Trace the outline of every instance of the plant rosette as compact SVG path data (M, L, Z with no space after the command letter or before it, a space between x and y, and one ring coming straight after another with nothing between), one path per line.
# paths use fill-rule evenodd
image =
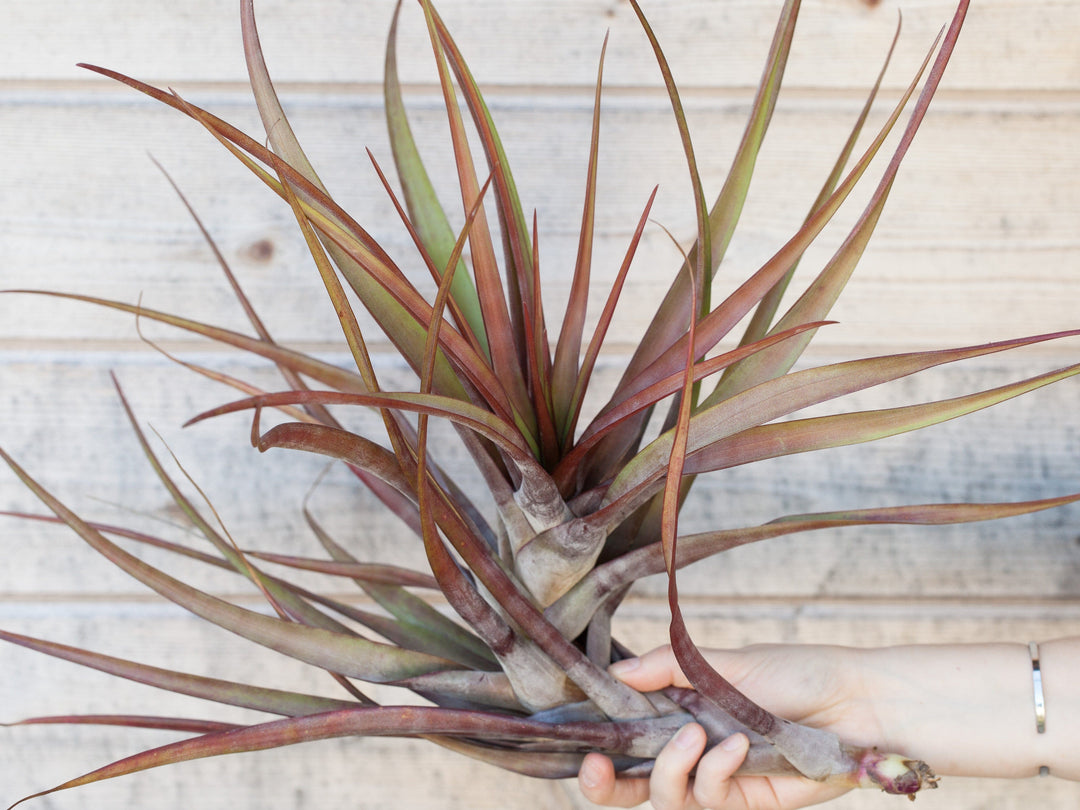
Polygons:
M585 408L591 380L656 194L644 205L601 311L587 330L597 190L603 51L598 71L578 249L567 306L552 342L543 301L534 218L527 217L492 116L457 44L430 2L420 1L445 106L461 205L454 216L440 204L411 130L397 70L395 11L385 56L385 109L400 195L370 152L378 179L414 244L411 254L395 257L329 194L294 135L263 61L251 0L243 0L241 21L247 68L268 146L178 95L102 67L85 67L140 91L198 123L291 210L337 316L353 367L342 368L273 340L217 247L214 251L252 325L250 335L122 301L42 291L165 324L265 359L281 371L284 389L272 392L187 361L182 365L240 391L243 397L196 416L192 423L237 411L253 412L252 441L260 451L286 447L342 461L423 546L430 571L359 560L304 510L324 557L304 558L241 550L184 493L154 452L122 393L120 399L145 456L176 505L214 548L208 553L141 532L93 522L76 514L2 450L0 455L52 513L24 518L63 522L99 553L154 591L211 623L332 675L342 691L334 698L220 680L1 631L1 639L126 679L267 714L267 721L244 726L181 718L68 716L23 722L111 723L179 730L193 736L106 765L35 796L172 763L339 736L416 736L511 771L549 779L573 776L587 751L606 753L624 774L646 774L661 747L687 722L701 722L713 743L739 730L753 741L743 772L788 773L908 795L937 784L929 765L893 754L849 746L830 732L792 723L751 702L708 665L686 631L679 605L676 572L684 566L749 542L840 526L959 523L1024 514L1072 502L1078 495L1012 503L928 504L782 516L765 524L679 535L678 512L697 477L716 470L898 435L980 410L1078 374L1080 364L946 400L821 416L798 416L802 410L939 366L1075 335L1078 330L965 347L859 359L793 370L851 276L871 235L960 34L968 3L963 2L864 151L856 152L880 77L800 229L729 295L714 303L711 284L736 227L789 55L800 3L784 3L746 128L720 193L708 206L681 98L661 46L637 3L631 0L666 86L691 182L698 231L613 392ZM636 580L663 572L668 574L672 648L694 689L641 694L610 675L606 667L631 653L611 635L611 618ZM897 144L859 219L793 304L780 306L800 258L860 182L910 105ZM198 589L141 560L123 544L150 544L246 577L269 610L256 611ZM489 503L475 503L441 466L428 437L431 418L450 423L490 494ZM350 301L358 300L414 373L413 390L385 389ZM320 594L264 570L266 563L353 580L378 613ZM380 705L362 690L365 683L407 687L427 705ZM339 415L359 408L379 414L381 435L362 435L347 428ZM454 611L449 619L424 596L436 592ZM259 416L270 409L285 418L264 431Z

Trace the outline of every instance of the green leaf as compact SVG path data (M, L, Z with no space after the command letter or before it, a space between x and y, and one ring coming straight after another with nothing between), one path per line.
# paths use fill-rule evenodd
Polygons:
M770 380L698 412L693 416L690 436L688 472L706 470L710 456L720 458L731 445L722 443L730 436L810 406L895 380L937 366L1080 334L1080 329L961 348L903 354L837 363L792 373ZM665 465L672 439L670 431L659 437L627 464L609 489L605 499L611 503L647 480L657 481Z
M0 639L32 650L129 680L169 691L219 703L285 716L296 716L354 706L352 702L287 691L266 688L160 668L31 637L0 630Z
M983 392L931 403L805 419L765 425L743 431L706 447L688 458L687 469L692 472L719 469L779 456L843 446L886 438L944 422L986 408L1080 373L1080 363L1069 367Z
M785 516L758 526L718 530L678 537L679 551L676 567L680 568L737 547L791 534L846 527L876 525L945 525L1003 519L1055 508L1080 501L1080 493L1066 496L1020 502L927 504L892 507L883 507ZM592 615L608 600L639 579L665 572L666 566L661 543L655 542L598 566L558 602L547 609L546 616L566 634L572 637L584 631Z
M245 0L241 4L241 23L246 62L252 90L269 141L274 151L265 150L267 156L276 154L329 200L327 190L300 145L290 124L270 79L263 55L254 18L253 0ZM329 249L338 265L362 300L394 342L407 351L418 338L417 330L409 325L409 319L401 317L399 306L372 274L372 264L348 255L344 247L330 245ZM376 264L391 264L374 239L366 238L363 243L372 250L370 256L380 259ZM263 162L272 163L264 157Z
M899 38L902 26L898 17L897 28L883 65L852 130L818 196L810 207L811 213L824 203L834 190L842 175L844 167L849 159L870 113ZM762 298L741 339L741 343L749 343L760 339L768 333L781 300L797 267L797 262L778 283ZM743 372L744 367L761 365L759 360L740 364L725 374L723 386L727 392L728 379L739 373L747 373L755 382L763 380L764 376ZM808 315L803 321L826 317L826 309L813 316Z
M598 66L593 112L592 127L584 203L576 262L565 314L558 338L553 365L552 383L553 387L552 396L555 415L560 427L560 439L564 445L572 436L578 408L576 392L579 373L579 365L589 293L595 221L600 122L600 109L603 67L608 41L605 35Z
M115 545L71 511L26 473L4 450L0 449L0 456L36 496L93 548L123 570L164 597L206 620L245 638L328 671L375 682L390 682L421 673L455 667L452 663L436 657L399 649L364 639L289 622L240 607L194 588L158 570Z
M699 357L712 348L738 324L799 259L828 223L865 173L915 90L919 79L929 63L931 52L918 73L871 144L838 187L776 254L713 310L703 317L697 328ZM903 136L872 198L848 240L865 238L880 212L903 158L920 123L940 77L941 58L946 52L943 46L936 64L925 86ZM626 373L611 403L615 403L661 378L679 370L685 350L685 334L633 376ZM857 254L848 252L848 258L857 258Z
M447 266L455 241L454 234L425 168L412 134L403 100L397 68L397 28L401 5L400 0L396 6L387 42L384 76L384 101L391 145L395 164L402 187L411 221L439 272ZM484 354L490 358L490 351L476 288L462 261L459 258L452 289L452 299L458 313L480 345Z
M241 5L241 21L246 59L252 90L269 140L274 150L251 152L282 173L281 193L288 198L286 178L281 164L297 172L307 183L307 192L332 212L344 214L333 202L299 143L283 109L270 79L260 45L254 17L253 0L244 0ZM393 264L377 242L358 226L348 229L354 235L360 235L360 240L327 245L329 252L362 301L407 359L417 360L415 352L422 337L415 323L402 312L402 304L386 281L405 281L399 272L386 272ZM440 367L441 391L458 393L455 378L443 363ZM198 114L197 107L189 111L216 135L221 132L214 120ZM340 318L344 296L327 284ZM355 355L358 331L343 321ZM305 232L314 257L321 252L311 246L310 235ZM337 218L348 226L352 220L346 215ZM326 268L320 264L320 272L328 282ZM363 247L359 254L352 254L350 248ZM306 186L300 183L298 193L303 194ZM398 286L398 290L411 289L411 285ZM305 218L298 215L303 228ZM289 200L295 209L297 203ZM361 368L368 364L360 362Z
M679 726L687 721L688 715L675 715L634 723L576 723L554 724L493 714L426 707L388 706L384 707L361 707L280 720L201 736L165 745L123 759L52 788L21 799L17 804L56 792L165 765L232 753L258 751L311 741L350 736L388 736L455 735L470 739L489 739L495 741L535 740L572 743L613 753L628 751L633 756L653 756Z
M718 267L737 224L753 173L758 153L769 125L784 73L800 5L800 0L786 0L780 15L762 79L759 85L748 123L723 187L709 214L712 248L711 267ZM623 382L633 379L684 333L689 316L687 279L681 273L676 275L671 286L625 372ZM695 245L692 256L700 249Z
M524 421L526 433L537 436L536 417L527 391L523 370L518 358L525 350L513 323L506 293L501 282L490 231L485 214L480 209L469 232L471 258L495 375L500 380L517 417ZM480 186L448 66L446 54L430 2L421 0L427 22L450 127L459 184L464 210L471 211L480 197ZM516 304L523 301L521 297L523 286L510 289L510 300ZM498 165L492 165L493 173L499 169Z
M414 648L458 662L473 669L486 670L497 668L497 663L489 648L477 637L443 615L435 608L422 599L408 592L401 585L394 582L380 582L364 576L353 578L357 585L398 621L403 628L415 638ZM337 562L364 568L317 523L309 512L304 512L308 524L322 545ZM433 579L428 578L436 588L438 583Z

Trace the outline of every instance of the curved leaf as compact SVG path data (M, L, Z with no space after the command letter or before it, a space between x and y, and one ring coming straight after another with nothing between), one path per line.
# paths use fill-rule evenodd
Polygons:
M294 350L240 333L134 304L80 294L28 289L7 289L0 292L7 294L26 294L46 296L88 303L132 314L138 317L160 322L263 357L305 375L337 390L362 392L367 390L359 376L339 367Z
M412 647L458 662L475 670L489 670L497 667L497 663L489 648L478 638L441 613L436 608L395 582L381 582L365 576L354 578L359 587L396 619L399 624L423 645ZM309 513L305 512L308 524L322 545L338 563L362 569L369 567L361 565L320 526ZM429 587L438 587L437 579L428 576ZM395 571L398 579L403 575Z
M286 621L243 608L198 590L156 569L117 546L72 512L26 473L4 450L0 448L0 456L35 495L93 548L123 570L164 597L206 620L250 640L329 671L374 682L390 682L425 672L456 667L451 662L432 656L408 651L360 638Z
M871 89L853 128L817 198L811 206L811 212L824 203L834 190L851 155L871 111L899 39L902 27L902 17L898 15L897 27L891 44L875 82ZM760 301L739 343L749 343L760 339L769 333L776 312L797 266L793 265L786 275ZM767 375L750 372L747 368L760 365L762 360L745 362L727 372L721 385L726 391L717 395L723 397L733 390L727 386L736 387L727 380L737 374L745 374L756 383L764 379ZM801 317L790 310L785 319L786 323L798 323L825 317L828 311L827 305L824 309L808 311ZM781 331L784 327L778 323L771 331ZM791 368L789 363L784 371Z
M786 516L758 526L718 530L679 537L679 553L676 565L680 568L736 547L791 534L844 527L872 525L943 525L1003 519L1055 508L1080 501L1080 493L1066 496L1021 502L934 504L873 508ZM546 611L547 617L567 635L573 637L583 631L593 613L608 599L638 579L665 572L665 562L661 544L656 542L597 566L573 589Z
M564 444L572 434L576 411L574 404L590 283L595 220L600 122L600 109L603 68L609 36L605 36L599 61L596 84L586 186L576 262L566 309L556 346L552 376L552 394L555 416L559 423L561 439Z
M783 6L746 128L723 187L709 214L713 255L710 260L713 267L719 266L735 228L752 178L757 156L770 122L782 81L800 7L800 0L787 0ZM688 316L687 305L687 279L681 273L676 275L646 334L624 374L623 382L633 379L679 338L685 330Z
M374 239L314 182L287 163L282 164L270 150L216 116L169 93L114 71L97 66L80 64L85 68L125 84L182 112L200 123L279 196L287 195L280 182L243 153L251 154L267 165L275 165L300 197L305 214L331 242L328 248L342 273L399 351L416 368L426 336L424 327L430 315L430 306L413 286L408 282ZM474 351L471 344L455 330L447 329L445 347L456 359L460 368L493 409L510 417L511 411L501 384L492 370ZM439 369L440 391L453 396L467 397L456 374L440 362Z
M150 445L120 387L114 375L113 381L126 415L147 460L179 509L228 562L236 572L246 577L260 589L274 609L310 626L319 627L336 633L351 634L350 630L340 623L323 614L283 584L266 576L247 560L231 541L221 536L182 492L165 470Z
M125 758L52 788L21 799L17 804L56 792L165 765L225 754L263 750L310 741L348 736L386 736L455 735L471 739L489 739L494 741L537 740L574 743L614 753L625 752L632 756L653 756L679 727L690 719L688 715L671 715L650 721L619 723L574 723L552 724L500 715L425 707L362 707L281 720L201 736L169 744Z
M428 589L438 589L437 582L428 574L393 565L347 561L329 560L251 550L244 550L245 554L250 557L294 569L310 571L330 576L357 579L367 582L405 587L416 587Z
M757 271L714 309L703 317L697 328L699 358L735 327L799 259L832 218L863 176L901 114L931 60L932 51L872 142L844 179L826 201L814 211L799 230ZM941 72L932 70L909 120L906 130L874 194L853 232L860 238L866 236L884 204L901 162L921 122ZM684 334L632 377L624 375L612 404L680 368L687 338ZM938 57L946 53L944 46Z
M139 663L70 646L0 630L0 639L42 653L122 678L177 693L215 702L279 715L296 716L355 706L352 702L256 686L180 672Z
M712 444L691 456L687 464L687 472L700 472L724 468L778 456L824 449L877 440L941 423L1008 400L1042 387L1080 374L1080 363L1052 372L986 391L931 403L797 420L760 426L746 430Z
M346 404L380 408L392 408L444 418L468 428L495 443L525 469L538 468L529 448L516 428L484 409L467 402L439 395L404 392L351 393L331 391L289 391L248 398L225 404L201 413L187 421L186 426L203 420L239 411L275 407L279 404ZM296 429L317 427L309 424L298 424Z
M1053 340L1080 335L1080 329L954 349L909 353L850 361L807 369L772 379L696 413L692 419L689 452L692 456L686 472L708 470L709 459L720 457L730 445L722 443L727 437L808 407L942 365ZM670 431L659 437L625 466L608 491L605 499L610 503L647 481L657 481L665 466L672 438Z
M384 102L392 152L411 221L439 271L446 267L453 250L455 237L426 170L412 134L403 100L397 68L397 28L401 5L400 0L395 8L387 43L384 68ZM453 282L452 300L486 355L491 357L476 289L463 263L459 258Z

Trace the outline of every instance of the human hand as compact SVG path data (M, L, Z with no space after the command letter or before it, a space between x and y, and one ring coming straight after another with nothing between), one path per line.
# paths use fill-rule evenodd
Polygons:
M736 733L705 753L706 736L698 724L689 724L673 737L658 756L650 778L616 778L611 761L600 754L589 754L582 766L578 780L585 797L599 805L629 807L648 800L656 810L791 810L833 799L847 791L849 786L817 782L797 776L735 776L747 753L749 743L745 735ZM861 693L855 650L837 647L809 645L767 645L733 651L703 650L710 663L739 690L776 714L798 722L832 730L849 742L869 745L882 736L872 707ZM670 685L689 687L669 647L661 647L641 657L613 665L611 672L638 691L654 691Z

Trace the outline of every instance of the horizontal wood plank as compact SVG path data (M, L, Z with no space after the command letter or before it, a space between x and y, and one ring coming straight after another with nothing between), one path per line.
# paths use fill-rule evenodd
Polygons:
M10 46L0 56L0 81L90 79L73 66L78 62L91 62L168 81L246 81L235 5L201 0L180 7L166 1L109 0L89 6L69 1L59 4L8 9L5 18ZM605 32L611 32L605 81L612 87L662 86L649 46L629 5L601 0L550 0L544 3L444 0L438 6L482 82L491 85L589 86L595 82L597 60ZM939 30L951 17L956 4L942 0L823 0L804 5L788 75L789 86L804 88L861 88L872 81L893 36L899 10L904 14L903 41L887 83L903 87ZM947 85L955 89L1027 91L1074 91L1080 87L1080 71L1072 45L1080 34L1080 10L1067 0L1022 4L1001 0L987 0L972 7ZM386 0L359 5L342 0L316 0L299 12L292 5L257 5L262 40L273 75L281 82L332 83L381 82L385 39L394 3ZM779 0L755 0L733 4L652 0L643 4L681 84L686 88L751 87L757 84L780 6ZM407 6L403 17L400 49L404 79L430 83L434 78L419 9ZM161 48L162 37L193 45L188 48Z
M560 810L589 807L571 783L528 780L476 763L422 741L351 739L315 743L279 750L227 757L150 771L50 798L53 807L120 806L188 807L195 799L209 810L254 804L274 808L348 805L367 810L394 804L420 807ZM690 632L703 645L728 645L767 641L803 641L874 646L937 638L943 641L1010 641L1049 638L1076 632L1080 617L1075 608L1049 603L958 609L955 604L896 604L822 603L802 610L779 604L731 603L709 606L689 604L686 608ZM5 628L157 664L268 685L333 694L329 680L308 668L280 664L272 654L156 605L106 606L63 604L18 607L0 602L0 622ZM0 681L0 705L14 706L15 716L57 711L150 712L251 722L252 715L224 707L214 708L138 685L119 684L100 674L6 645L0 647L0 666L23 673L19 683ZM107 728L44 727L7 729L4 735L17 743L5 749L4 800L52 785L123 755L176 738L172 735ZM1050 778L1014 781L947 778L938 791L919 797L920 806L953 810L1021 810L1035 800L1056 807L1070 806L1077 794L1075 784ZM666 637L666 609L659 603L630 601L616 630L624 641L642 650ZM878 810L897 800L864 790L831 804L838 810Z
M181 183L280 340L335 341L339 333L287 208L205 135L170 111L139 103L31 104L0 95L17 122L12 187L25 190L0 196L0 226L6 253L3 286L74 290L192 314L222 325L242 325L242 316L201 237L144 150L150 149ZM820 341L838 345L944 345L1070 328L1080 267L1075 221L1080 208L1080 160L1071 145L1080 126L1080 107L1016 105L996 111L947 102L935 109L919 136L850 290L835 314L843 325L825 330ZM652 215L686 244L694 228L684 166L669 113L662 103L615 101L606 111L592 314L599 312L648 193L656 183L662 188ZM526 205L538 208L542 263L553 332L568 291L576 247L589 109L549 96L550 106L495 105ZM779 111L716 294L732 288L782 245L801 221L856 113L855 103L793 104ZM378 236L424 289L431 285L360 148L368 143L383 161L390 162L377 98L367 95L295 107L296 123L318 165L356 219ZM130 320L83 306L57 308L55 302L1 298L0 340L10 345L36 339L132 339ZM615 345L636 340L680 259L662 229L648 228L610 339ZM743 104L700 104L690 109L702 149L702 169L709 188L719 188L746 113ZM806 283L836 249L867 197L853 198L803 261L796 284ZM440 189L452 189L453 178L436 105L424 103L416 115ZM250 108L239 95L209 97L208 106L255 129Z
M1080 447L1075 381L1067 381L982 413L903 438L763 462L701 477L681 522L684 533L752 525L789 514L911 503L1012 501L1061 496L1078 490L1075 463ZM800 599L823 595L964 598L1080 596L1080 557L1075 506L979 526L853 528L781 539L734 551L688 569L681 580L687 596L765 596ZM141 456L105 369L91 363L25 355L0 362L0 389L13 395L2 437L5 448L60 497L95 519L184 536L160 521L177 521L176 509ZM151 354L107 354L142 424L153 424L214 505L239 543L285 553L318 554L318 547L300 515L304 497L325 466L322 459L277 449L262 456L248 447L249 415L240 414L180 430L186 418L237 396ZM5 521L0 546L19 564L0 569L0 593L70 595L144 592L62 530ZM427 567L420 543L341 470L316 489L311 506L321 521L361 557ZM1053 358L1021 355L1012 360L996 358L912 377L882 389L853 396L828 411L869 409L945 398L1002 384L1053 366ZM491 508L474 468L451 436L434 445L437 459L487 513ZM281 385L266 366L206 356L193 358L273 391ZM6 471L0 478L0 507L40 510L32 496ZM171 570L191 571L207 588L238 589L235 576L215 575L158 556ZM345 422L376 438L381 434L374 415L341 410ZM613 358L600 369L598 385L612 386L621 365ZM384 377L386 388L404 387L407 374L390 364ZM645 592L662 592L662 583L644 583ZM166 461L168 452L151 436Z
M142 0L11 4L0 15L0 108L5 174L0 190L0 288L66 289L131 301L249 330L202 240L145 152L154 153L189 194L276 335L345 365L339 331L288 210L194 125L73 65L92 61L173 87L263 140L248 91L235 2ZM1080 59L1080 4L1068 0L974 2L952 63L857 274L807 360L821 362L1075 328L1080 275ZM38 297L0 295L0 443L57 495L86 515L204 547L156 481L131 434L107 373L114 368L143 425L150 424L206 493L239 544L301 555L319 553L300 509L324 462L279 450L261 456L246 446L250 425L246 414L180 430L183 420L233 395L188 376L142 341L131 317ZM684 570L679 581L691 634L703 646L802 641L858 645L1040 639L1080 634L1080 540L1075 506L999 523L923 529L888 527L822 532L741 549ZM438 5L487 91L527 208L537 208L551 332L570 289L598 53L609 30L592 316L599 310L647 195L660 184L653 216L687 245L695 230L685 163L654 59L629 4L605 0L441 0ZM784 514L916 502L1032 499L1076 491L1080 438L1075 379L965 420L881 443L767 462L702 478L684 514L684 532L758 523ZM517 778L415 740L341 740L162 769L41 800L48 807L298 807L586 810L574 784ZM723 294L772 254L801 222L873 80L902 9L903 35L873 125L879 123L955 6L952 0L805 1L783 93L716 295ZM165 666L331 695L328 678L182 614L100 558L66 528L0 517L0 627ZM297 131L333 191L412 273L419 266L362 149L390 166L379 88L392 1L311 0L303 5L256 3L263 44ZM682 89L707 194L718 191L743 128L780 1L644 0ZM31 714L137 711L251 720L251 713L209 707L0 644L0 722ZM0 801L10 801L172 736L115 729L43 726L5 729L0 742ZM314 489L309 505L328 530L362 557L426 568L422 547L341 469ZM844 402L854 410L958 395L1075 362L1076 339L904 380ZM399 51L413 124L438 186L456 213L453 166L421 14L406 3ZM610 391L680 258L662 229L648 228L595 383ZM922 810L1016 810L1077 805L1077 785L1052 779L1014 781L952 779L918 801ZM665 582L643 581L616 617L616 635L639 651L667 640ZM143 333L189 358L276 388L272 370L143 321ZM145 560L248 606L262 603L237 576L129 544ZM805 258L795 285L805 284L837 247L867 199L853 199ZM438 433L439 462L488 509L478 477L451 435ZM376 338L372 349L385 387L411 388L412 375ZM42 510L15 477L0 469L0 509ZM829 806L841 810L879 810L896 799L859 791ZM369 606L347 584L306 574L299 581ZM378 431L374 416L349 413L358 429ZM396 690L375 688L378 699L397 700Z
M316 742L294 748L188 763L54 795L45 800L56 810L79 810L87 806L152 806L161 810L180 810L196 803L207 810L224 810L253 804L267 808L303 808L347 805L358 810L380 810L390 805L445 810L591 810L596 807L582 797L573 781L542 781L498 771L422 741L373 739ZM148 732L121 736L115 729L78 730L41 728L16 730L21 746L7 762L12 771L4 786L4 798L16 798L53 785L119 757L173 739ZM1027 810L1034 803L1047 807L1071 807L1077 800L1076 784L1051 777L1022 780L979 780L950 777L934 792L919 795L919 807L928 810ZM829 804L830 810L890 810L899 799L869 790L853 792Z

